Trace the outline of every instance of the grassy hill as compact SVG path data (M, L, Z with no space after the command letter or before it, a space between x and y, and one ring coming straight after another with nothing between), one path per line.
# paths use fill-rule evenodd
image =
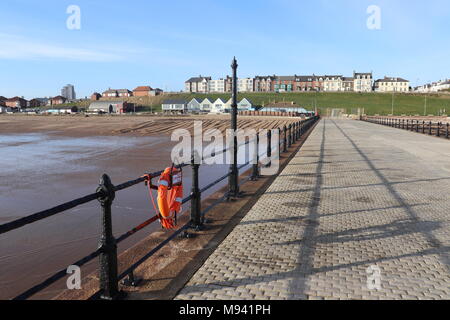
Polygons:
M352 109L364 108L366 114L371 115L377 114L386 115L392 113L392 94L374 93L333 93L329 92L315 93L306 92L304 93L248 93L238 95L238 99L245 97L249 98L255 105L265 105L272 101L293 101L309 110L314 110L314 104L323 114L327 108L339 108L346 109L349 114ZM406 115L424 114L425 95L411 94L394 94L394 114L397 115L408 114ZM437 115L443 108L450 115L450 95L446 94L429 94L427 97L427 109L426 114L432 114ZM176 98L191 99L195 97L210 97L215 99L220 98L230 98L230 94L177 94Z
M248 98L256 105L262 106L274 101L293 101L299 105L309 110L314 110L315 104L322 114L326 114L326 109L333 108L345 109L347 113L351 113L353 109L364 108L366 114L371 115L379 114L384 115L391 114L392 106L392 94L374 93L334 93L328 92L317 93L306 92L304 93L243 93L238 95L238 99ZM443 94L430 94L426 95L416 94L394 94L394 114L397 115L424 115L425 96L427 100L427 106L426 115L430 114L439 115L444 109L446 114L450 114L450 94L441 93ZM134 103L137 107L136 111L161 111L161 104L164 99L181 99L190 100L195 97L200 98L208 97L212 99L222 98L229 99L231 94L205 94L171 93L153 97L132 97L123 99L130 103ZM90 101L85 101L71 104L84 108L89 107ZM102 100L121 100L117 98L112 99L102 98Z

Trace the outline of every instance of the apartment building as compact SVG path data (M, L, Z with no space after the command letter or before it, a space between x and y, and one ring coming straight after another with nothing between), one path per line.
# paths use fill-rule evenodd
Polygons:
M351 77L343 77L342 80L342 91L348 91L346 92L356 91L354 90L355 82L355 78Z
M185 92L194 93L208 93L209 91L209 82L213 79L210 77L204 77L200 75L199 77L195 77L191 78L185 82Z
M324 78L324 91L327 92L336 92L343 91L343 76L341 75L326 75Z
M74 100L76 99L76 95L75 90L73 85L69 84L68 84L62 88L61 91L61 96L67 99L68 100Z
M274 82L276 77L275 75L273 76L256 76L254 79L254 91L257 92L273 92L274 90Z
M295 76L276 76L273 82L274 91L277 92L292 92L294 91L296 78Z
M219 79L217 80L211 80L208 82L209 88L208 92L213 93L222 93L226 92L227 84L227 80L225 79Z
M375 80L374 88L376 92L409 92L409 87L410 83L409 81L402 78L396 77L386 77L385 75L384 79L380 79L376 81Z
M254 90L254 78L242 78L238 79L238 92L253 92Z
M323 91L324 89L324 76L317 76L313 74L314 75L307 75L295 76L295 84L294 91L300 92L305 91Z
M354 86L353 84L354 90L352 91L361 92L371 92L373 89L373 74L371 73L358 73L354 72L353 76L354 80Z

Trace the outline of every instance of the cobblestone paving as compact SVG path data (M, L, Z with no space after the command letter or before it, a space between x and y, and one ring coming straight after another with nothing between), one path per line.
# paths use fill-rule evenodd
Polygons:
M301 150L240 223L209 258L179 294L176 299L257 299L450 299L449 249L450 245L450 142L435 138L363 122L327 119L321 121ZM381 277L376 278L378 269Z

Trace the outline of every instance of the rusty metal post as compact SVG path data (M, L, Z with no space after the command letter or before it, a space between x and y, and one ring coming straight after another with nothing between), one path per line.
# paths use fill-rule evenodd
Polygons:
M108 175L104 174L101 178L99 186L96 191L99 195L98 200L100 202L102 209L102 233L99 244L99 249L101 253L99 257L99 273L100 288L101 294L101 299L108 300L113 300L119 298L118 279L117 254L117 247L116 240L113 235L112 226L112 219L111 208L115 195L115 189Z

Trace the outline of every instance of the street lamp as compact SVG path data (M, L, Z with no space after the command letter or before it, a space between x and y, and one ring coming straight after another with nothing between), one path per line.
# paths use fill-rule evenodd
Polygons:
M239 197L238 173L237 158L238 153L237 138L237 71L238 65L235 57L234 57L231 65L232 69L232 93L231 116L231 126L233 142L232 151L232 157L229 172L229 197Z

